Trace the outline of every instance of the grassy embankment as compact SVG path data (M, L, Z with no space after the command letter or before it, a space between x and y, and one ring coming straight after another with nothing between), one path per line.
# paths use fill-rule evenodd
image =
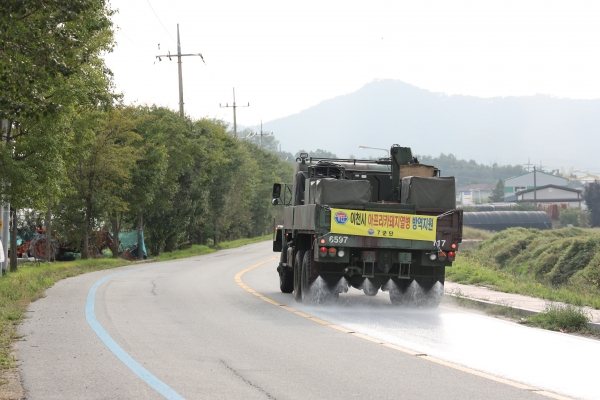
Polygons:
M58 280L94 271L119 267L134 264L121 259L106 258L102 259L79 260L68 262L56 262L48 265L44 263L32 263L22 264L17 272L7 274L0 278L0 369L15 367L15 363L11 355L11 342L18 338L16 326L23 318L28 304L42 297L45 290L51 287ZM266 236L221 243L215 247L196 245L190 248L162 254L154 259L157 261L164 261L206 254L222 249L228 249L271 239L271 234Z
M587 230L576 228L568 228L550 231L541 231L533 229L513 228L494 235L480 244L478 250L460 252L455 265L446 270L448 280L460 283L486 285L503 292L516 293L561 302L580 307L585 305L600 310L600 234L595 230ZM569 319L579 319L583 311L575 307L567 307L561 310L554 306L550 306L540 317L527 319L532 323L544 325L543 319L561 320L557 316L557 312L570 315Z

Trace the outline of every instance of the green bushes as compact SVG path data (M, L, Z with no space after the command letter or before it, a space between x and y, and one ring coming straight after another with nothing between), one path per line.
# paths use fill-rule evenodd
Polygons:
M463 226L463 239L472 240L486 240L492 237L493 234L485 230L478 229L471 227L467 226Z
M566 226L571 225L575 227L589 227L589 215L586 211L576 208L567 207L567 208L560 211L559 220L562 224Z
M540 327L546 329L558 331L576 331L587 330L587 324L590 320L588 315L583 309L569 305L564 306L551 303L547 305L544 311L527 318L526 324Z

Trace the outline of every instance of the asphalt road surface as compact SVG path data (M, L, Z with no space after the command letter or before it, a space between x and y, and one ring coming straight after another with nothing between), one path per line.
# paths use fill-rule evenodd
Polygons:
M409 310L392 307L385 292L370 298L355 290L340 296L338 303L313 308L296 303L292 295L279 292L275 261L268 242L187 259L96 272L60 281L29 308L29 316L19 328L24 340L17 343L21 375L28 399L158 399L162 398L297 399L378 398L425 399L541 399L554 393L581 398L600 398L600 391L595 380L600 352L598 341L530 328L446 306L433 310Z

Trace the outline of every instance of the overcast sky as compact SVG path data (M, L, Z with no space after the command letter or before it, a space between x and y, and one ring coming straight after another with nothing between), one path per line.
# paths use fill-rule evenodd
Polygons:
M251 125L296 113L329 98L349 93L376 79L397 79L431 91L484 97L544 94L560 97L584 99L600 98L600 1L483 1L376 1L332 1L170 0L111 0L112 7L119 10L115 17L117 47L105 59L115 75L116 90L124 93L126 102L157 104L178 109L177 61L155 60L156 54L177 53L176 24L180 25L182 53L203 53L206 65L197 57L184 57L183 64L184 99L186 113L196 118L207 116L232 121L232 110L219 108L219 104L232 103L232 90L235 86L237 105L251 103L249 108L238 108L238 124Z

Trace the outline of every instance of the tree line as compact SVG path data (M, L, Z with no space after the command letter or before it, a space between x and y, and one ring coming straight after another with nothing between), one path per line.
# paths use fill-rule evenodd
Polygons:
M234 139L223 121L182 117L170 109L150 105L136 106L125 105L114 87L111 73L101 57L114 46L112 16L114 12L105 0L5 0L0 7L0 119L3 125L0 147L0 201L11 204L11 248L15 249L19 223L27 224L19 215L38 215L36 225L52 223L52 232L57 232L86 258L92 255L93 232L103 229L117 233L123 230L143 228L147 247L153 255L197 243L260 235L269 231L274 210L270 205L270 194L273 181L290 181L292 165L253 143ZM11 269L16 269L16 251L11 253ZM116 243L112 253L117 254Z

